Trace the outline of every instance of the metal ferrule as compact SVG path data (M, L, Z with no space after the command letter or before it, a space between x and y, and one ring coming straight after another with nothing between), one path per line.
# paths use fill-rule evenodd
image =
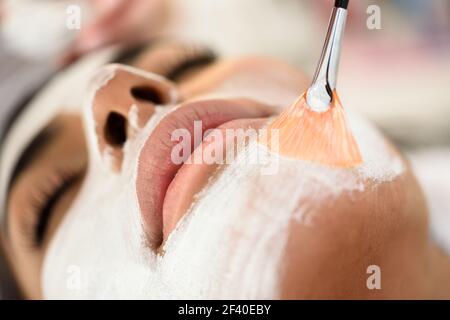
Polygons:
M334 7L330 20L327 34L323 50L321 56L313 81L306 94L306 102L311 109L318 112L324 112L328 110L333 98L333 92L336 88L337 77L341 50L346 22L347 16L347 9Z

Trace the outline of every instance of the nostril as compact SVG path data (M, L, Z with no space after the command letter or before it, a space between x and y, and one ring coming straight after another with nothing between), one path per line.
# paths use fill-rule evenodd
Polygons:
M157 89L147 86L140 86L138 87L133 87L131 90L131 95L136 99L153 103L157 105L160 105L164 103L164 99L162 95Z
M111 112L108 116L105 127L104 131L105 137L107 143L114 147L122 147L127 139L127 121L125 117L120 114L116 112Z

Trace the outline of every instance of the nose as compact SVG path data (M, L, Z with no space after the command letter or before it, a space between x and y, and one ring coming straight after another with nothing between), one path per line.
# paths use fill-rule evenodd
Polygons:
M155 107L173 104L177 102L177 92L175 84L158 75L146 72L129 67L118 65L109 65L98 71L94 78L98 88L95 92L92 104L98 147L103 159L108 160L108 165L115 171L119 171L122 165L123 157L123 148L128 139L132 138L148 121L155 112Z

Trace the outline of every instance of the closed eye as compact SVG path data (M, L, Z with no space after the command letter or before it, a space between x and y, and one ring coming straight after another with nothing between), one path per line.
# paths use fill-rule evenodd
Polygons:
M32 207L34 211L33 214L37 217L35 220L35 224L32 229L34 242L34 245L41 246L44 240L50 219L55 207L68 190L70 190L82 177L84 173L78 172L68 172L60 171L39 190L33 200Z

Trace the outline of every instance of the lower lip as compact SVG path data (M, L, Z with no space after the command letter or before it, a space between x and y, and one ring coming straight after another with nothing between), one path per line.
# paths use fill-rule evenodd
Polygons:
M197 156L201 159L203 150L210 144L214 143L214 141L210 142L203 141L200 146L196 148L190 157L190 162L183 164L170 184L166 193L163 206L163 240L165 241L194 202L196 195L211 181L211 177L217 175L222 164L215 163L211 164L205 163L194 163L193 158ZM257 130L264 126L267 122L267 118L262 118L258 119L240 119L227 122L216 128L225 137L225 130L230 129L253 129ZM227 150L224 150L224 156ZM223 145L227 145L225 142Z

